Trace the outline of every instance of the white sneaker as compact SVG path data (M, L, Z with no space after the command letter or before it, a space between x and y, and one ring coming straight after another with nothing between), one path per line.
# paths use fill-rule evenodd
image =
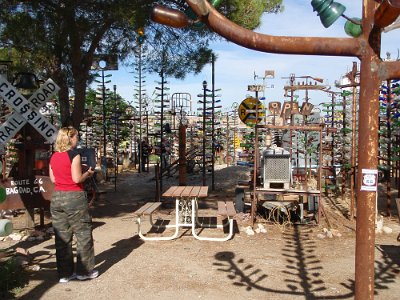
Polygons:
M85 275L77 275L77 279L80 280L84 280L97 278L99 274L98 270L92 270L89 274Z
M74 272L71 276L67 277L63 277L59 279L59 283L68 283L69 281L74 279L78 277L77 276Z

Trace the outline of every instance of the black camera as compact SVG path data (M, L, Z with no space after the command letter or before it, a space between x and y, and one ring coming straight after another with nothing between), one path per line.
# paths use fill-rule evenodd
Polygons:
M94 170L96 166L96 153L94 148L81 148L80 147L79 152L81 156L81 162L82 166L85 166L84 170L91 168Z

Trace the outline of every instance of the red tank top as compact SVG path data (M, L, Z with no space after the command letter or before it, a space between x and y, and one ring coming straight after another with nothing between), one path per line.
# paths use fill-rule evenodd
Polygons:
M65 152L54 152L50 160L50 164L55 178L55 190L62 191L83 191L83 183L78 183L80 184L75 183L72 179L71 168L71 164L72 160L69 155L67 151Z

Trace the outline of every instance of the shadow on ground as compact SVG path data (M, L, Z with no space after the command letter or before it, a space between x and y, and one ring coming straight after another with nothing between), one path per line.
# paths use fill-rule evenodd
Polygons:
M236 257L235 253L230 251L218 252L215 256L215 261L214 266L217 266L219 271L226 273L227 279L231 281L233 285L241 287L247 291L250 291L254 289L277 295L283 295L304 296L307 300L328 299L352 299L354 296L354 279L349 278L337 284L345 288L346 292L332 294L330 290L332 283L328 284L324 283L324 271L322 262L316 255L314 250L316 246L314 241L309 238L310 232L305 228L295 226L292 233L284 233L285 246L282 250L282 256L285 257L287 264L283 271L283 281L286 287L279 289L273 286L269 286L268 281L269 275L262 270L262 265L252 264L251 259L247 260L242 257ZM381 290L389 290L391 285L396 284L396 278L400 273L400 267L399 246L385 245L376 245L378 255L375 265L375 295L379 296Z
M41 264L41 272L34 272L29 275L29 280L39 282L39 284L31 290L18 299L40 299L50 288L58 283L58 279L56 273L56 267L54 255L55 250L53 250L54 246L45 247L46 250L35 253L35 256L41 257L41 259L34 262ZM143 244L143 241L137 236L135 236L130 238L121 240L113 244L111 248L97 255L96 256L96 262L100 275L105 273L108 269L122 260ZM52 258L50 263L43 262ZM67 288L65 292L69 292Z

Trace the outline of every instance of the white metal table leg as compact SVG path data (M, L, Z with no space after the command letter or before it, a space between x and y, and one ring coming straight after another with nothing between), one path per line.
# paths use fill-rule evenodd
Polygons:
M178 204L178 200L177 198L176 206L175 221L175 225L166 225L162 226L154 225L152 218L152 215L150 215L150 221L151 225L156 227L159 228L175 228L175 233L171 236L166 237L162 236L158 237L157 236L153 237L145 237L141 231L141 218L139 217L137 218L138 230L138 234L143 240L147 240L151 241L151 240L155 241L170 240L177 238L179 233L179 226L178 222L179 214Z
M216 241L226 241L230 239L233 235L233 219L232 219L228 217L229 227L229 232L227 236L221 238L215 237L202 237L197 234L195 228L196 230L197 218L197 199L193 197L192 202L192 208L193 206L192 213L192 234L195 238L199 240ZM218 225L217 223L217 228L221 228L225 226L223 225Z

